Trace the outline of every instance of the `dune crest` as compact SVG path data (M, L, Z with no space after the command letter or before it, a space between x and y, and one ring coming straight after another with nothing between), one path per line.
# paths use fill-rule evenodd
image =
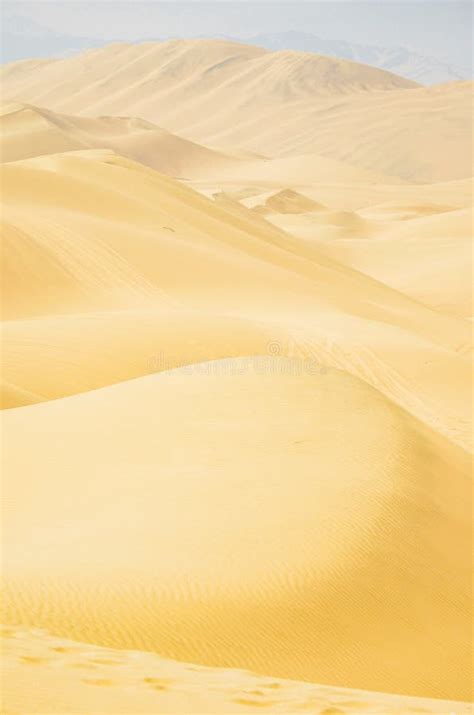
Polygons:
M116 647L150 650L181 660L252 669L281 677L326 683L343 682L350 687L465 700L469 694L469 584L464 575L469 559L468 456L423 427L368 386L341 371L324 371L303 361L269 357L211 362L171 371L74 397L4 412L5 466L11 478L7 496L6 530L9 538L5 616L9 622L36 625L64 637ZM44 475L26 503L19 499L33 469ZM420 603L429 615L424 629L418 618ZM56 608L42 612L39 605L53 598ZM450 482L444 481L443 464L450 463ZM119 522L122 529L110 540L110 529ZM18 441L28 438L28 451L20 450ZM228 450L238 440L240 458ZM316 642L307 640L307 631L319 634ZM49 455L54 441L56 458L51 465ZM132 515L140 513L140 527Z
M133 44L119 42L62 59L16 62L0 67L3 104L0 110L0 174L2 185L2 378L0 386L4 483L4 711L8 713L194 713L309 712L322 715L468 714L472 689L471 488L472 390L472 81L425 87L366 65L305 52L275 51L224 40L174 40Z
M471 104L472 82L453 82L426 88L385 71L350 61L303 52L266 50L242 44L216 40L177 40L168 42L137 45L119 44L85 52L75 56L33 66L19 62L4 66L0 73L5 101L27 102L58 111L92 117L127 114L143 118L192 141L211 146L232 146L272 157L319 154L328 159L351 163L361 169L413 182L428 182L461 179L472 175L472 158L465 148L471 140ZM107 92L103 91L103 74L107 74ZM419 121L422 116L430 116L430 122Z
M0 157L3 162L10 162L45 155L76 151L109 149L133 160L138 161L163 173L178 177L197 178L221 171L240 161L172 134L146 121L131 117L101 117L93 119L63 115L29 105L10 104L3 107L0 117Z
M4 164L4 271L3 304L4 318L19 323L5 329L6 381L31 394L61 396L152 372L150 358L160 352L172 356L163 363L169 367L187 361L173 356L186 354L211 359L268 352L267 344L276 341L282 354L309 356L359 376L426 422L465 445L469 439L469 404L464 393L469 366L463 355L470 338L470 327L462 319L434 312L394 290L328 258L312 244L304 243L268 223L264 218L240 205L211 201L179 183L109 151L90 151L48 156ZM249 340L217 331L215 339L190 351L176 330L171 344L162 344L159 328L176 315L183 328L196 310L201 312L206 331L226 320L243 320L254 337ZM94 353L94 320L121 350L110 369L96 369L111 351L101 340L96 360L78 360L73 351L85 321L72 318L68 329L60 317L92 313L83 341ZM156 314L155 324L133 328L138 343L126 346L127 312ZM34 350L40 363L47 359L60 362L55 372L30 369ZM35 343L28 339L27 319L34 319ZM447 371L457 377L446 390L444 377ZM360 344L360 325L364 325L365 345ZM123 321L110 314L118 311L125 314ZM155 331L157 347L149 354ZM432 356L426 368L427 352ZM310 319L317 311L318 321Z

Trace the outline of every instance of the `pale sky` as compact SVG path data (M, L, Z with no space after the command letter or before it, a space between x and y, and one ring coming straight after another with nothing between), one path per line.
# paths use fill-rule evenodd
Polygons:
M138 1L97 0L93 3L82 0L57 0L45 2L41 0L12 0L1 4L6 26L10 12L24 16L62 33L111 40L228 35L243 38L262 33L272 33L293 30L308 32L326 39L343 40L356 43L386 46L401 45L460 66L469 66L472 61L472 6L470 1L445 0L325 0L282 2L271 0L250 1L220 0L205 2L199 0L164 2L158 0Z

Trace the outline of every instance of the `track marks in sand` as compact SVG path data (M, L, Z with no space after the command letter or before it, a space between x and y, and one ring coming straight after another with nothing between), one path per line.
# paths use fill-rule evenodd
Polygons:
M160 691L164 691L168 690L173 681L169 679L158 678L154 677L145 677L143 680L144 683L155 690Z
M57 638L42 631L18 626L3 629L4 681L4 713L33 712L60 714L100 711L101 715L113 715L129 713L193 713L221 715L225 713L310 713L316 715L394 715L418 713L469 715L468 704L396 696L317 685L311 683L269 678L246 671L207 667L163 659L154 653L111 649ZM76 669L80 662L84 668L93 667L96 673L85 676ZM36 667L27 667L27 658L36 662Z
M10 478L6 488L5 533L10 540L4 612L11 623L27 622L67 637L109 646L112 650L93 657L116 660L115 648L156 651L171 659L232 668L246 668L282 678L345 684L381 691L431 693L433 697L462 697L469 684L464 665L468 647L468 523L467 456L357 378L336 370L308 375L291 373L286 359L270 357L265 375L242 359L215 361L188 373L174 370L71 397L4 413L5 462ZM397 672L384 660L385 646L375 635L397 625ZM95 664L98 671L82 677L116 679L119 667ZM430 620L422 630L416 604L422 600ZM169 674L146 671L141 677L162 678ZM366 642L361 647L359 622L364 623ZM44 601L55 603L55 609L41 610ZM449 483L444 478L445 464L451 465ZM431 569L435 560L443 581ZM417 638L416 654L411 647L414 632ZM238 456L228 456L238 443ZM176 544L171 554L163 545ZM54 444L55 462L48 457ZM130 515L140 514L139 525Z

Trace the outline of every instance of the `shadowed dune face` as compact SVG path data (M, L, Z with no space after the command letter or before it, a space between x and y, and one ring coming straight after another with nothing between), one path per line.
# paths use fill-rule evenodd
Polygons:
M0 114L2 198L2 401L5 541L4 560L7 681L6 712L268 712L352 713L467 712L470 694L471 552L470 444L471 434L471 269L468 252L472 224L471 83L456 82L428 88L361 64L306 53L274 52L230 41L178 41L114 45L60 60L12 63L0 69L5 106Z

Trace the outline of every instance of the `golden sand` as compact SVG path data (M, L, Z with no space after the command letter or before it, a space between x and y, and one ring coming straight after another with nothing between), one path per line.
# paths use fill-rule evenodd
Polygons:
M158 44L114 45L62 60L17 62L2 68L3 111L0 117L2 167L2 418L4 493L4 713L170 713L309 712L321 714L468 713L471 690L471 351L472 323L470 247L472 216L468 82L426 88L372 67L301 53L275 52L227 42L177 41Z

